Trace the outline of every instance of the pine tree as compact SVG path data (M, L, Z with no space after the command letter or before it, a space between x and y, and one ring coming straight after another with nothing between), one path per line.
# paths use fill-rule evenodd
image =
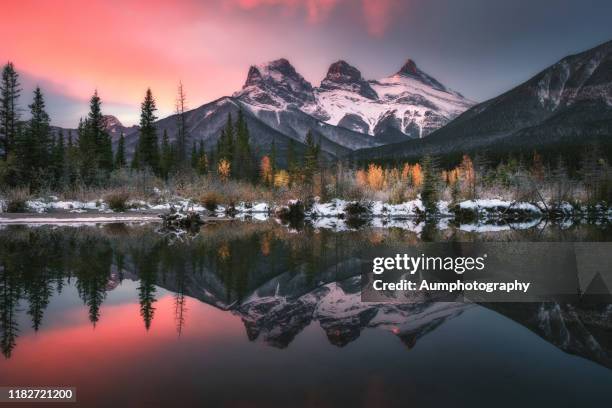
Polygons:
M436 160L429 156L425 156L423 159L421 164L424 175L423 180L423 186L421 192L421 199L426 211L430 215L435 215L438 210L437 206L438 200L439 183L440 181Z
M288 182L292 183L297 176L299 171L297 163L295 148L295 143L293 139L290 139L287 150L287 169L290 181Z
M241 179L253 178L252 176L254 172L251 151L249 130L242 110L239 110L237 120L235 126L236 138L236 142L233 167L235 176Z
M156 115L155 117L156 105L151 91L149 87L145 93L145 98L141 106L140 133L139 146L139 165L141 169L149 168L155 172L159 172L159 150L157 134L155 125Z
M197 160L196 171L200 174L206 174L208 169L208 162L203 140L201 140L199 144L199 148L197 154Z
M6 160L13 147L15 141L19 130L19 120L20 118L18 106L18 100L21 92L18 75L12 63L8 62L4 67L2 71L2 76L0 82L0 148L2 148L3 158Z
M86 123L86 131L90 133L90 138L94 146L95 155L97 164L100 169L108 171L112 170L112 146L110 136L106 130L106 126L105 119L101 111L102 102L96 90L90 101L90 111Z
M53 148L52 155L52 165L54 169L55 182L56 186L60 187L64 187L66 183L67 174L66 169L66 162L67 164L64 137L62 130L60 130L57 135L57 138Z
M118 169L122 168L126 166L125 145L125 137L123 132L121 132L119 140L117 146L114 162L114 166Z
M66 166L67 182L69 185L73 185L76 183L79 176L78 167L79 169L79 153L78 148L75 144L73 140L72 132L70 129L68 132L68 139L66 149Z
M303 170L305 179L307 183L312 183L314 174L318 171L319 146L314 142L314 137L311 131L309 130L306 136L306 150L304 156L304 163Z
M29 184L31 189L36 189L42 186L43 181L40 176L48 176L47 172L50 162L51 135L50 120L49 116L45 110L45 104L43 94L38 86L34 92L34 98L32 103L29 107L31 112L31 119L28 121L26 130L17 139L15 148L17 157L17 161L20 171L20 179L23 184Z
M219 161L224 160L231 164L233 162L234 152L234 138L235 132L231 113L228 113L227 121L225 127L222 129L220 137L217 144L217 158Z
M79 136L79 149L81 157L81 173L86 184L91 184L97 182L104 182L106 175L113 169L113 164L112 145L110 137L106 130L106 126L104 117L101 111L102 102L96 90L90 100L90 110L85 121L80 121L78 130ZM98 170L101 170L107 174L100 174Z

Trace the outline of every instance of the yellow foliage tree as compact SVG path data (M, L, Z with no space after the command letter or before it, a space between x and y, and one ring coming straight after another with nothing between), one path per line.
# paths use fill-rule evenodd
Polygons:
M367 185L368 184L367 175L366 171L360 169L356 171L355 177L357 185L362 186L362 187Z
M411 176L412 172L412 167L409 163L405 163L402 170L401 175L402 182L403 181L408 181Z
M217 170L220 177L222 181L228 181L226 180L230 177L231 171L231 166L230 162L224 159L221 159L218 164L218 168Z
M275 173L274 178L274 186L278 188L285 187L289 186L289 175L287 171L285 170L280 170Z
M368 184L372 189L379 190L383 189L384 183L384 172L381 166L371 163L368 167L367 178Z
M412 168L411 176L412 185L415 187L419 187L422 185L423 181L423 172L420 164L416 163Z

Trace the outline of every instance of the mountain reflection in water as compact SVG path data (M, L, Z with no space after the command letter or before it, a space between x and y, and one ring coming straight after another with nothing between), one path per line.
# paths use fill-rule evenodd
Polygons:
M87 345L106 340L140 336L139 332L147 333L148 338L127 348L131 353L165 353L150 336L188 340L195 332L222 343L236 336L277 349L287 349L312 327L320 327L329 344L342 348L354 342L370 329L400 339L403 349L413 349L424 336L434 332L467 313L503 316L515 322L562 351L595 362L611 379L612 367L612 306L605 304L492 304L480 305L456 302L431 302L419 304L381 304L361 302L359 254L366 249L404 247L424 239L469 241L474 240L610 240L609 229L581 224L565 231L554 227L532 231L514 231L474 233L454 229L426 231L427 235L394 228L367 228L362 230L338 232L310 229L297 232L271 222L224 222L205 226L196 234L181 239L156 232L158 226L114 224L101 226L63 227L53 226L10 226L0 230L0 324L2 353L6 357L0 378L2 384L29 377L25 370L38 359L37 353L94 353ZM81 312L85 312L92 331L79 324ZM101 365L105 356L91 357ZM43 364L38 367L42 372L52 369ZM121 356L128 361L135 357L126 355ZM22 339L25 351L19 352ZM55 311L47 318L47 309ZM243 328L238 331L237 320Z

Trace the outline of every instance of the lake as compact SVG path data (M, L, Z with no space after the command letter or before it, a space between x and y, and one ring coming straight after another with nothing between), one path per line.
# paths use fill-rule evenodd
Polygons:
M601 407L612 406L612 304L502 303L485 304L436 302L413 304L384 304L361 302L359 256L366 250L403 248L425 241L612 241L610 225L535 225L530 228L472 228L434 225L415 228L368 225L357 228L291 228L269 221L224 221L207 224L191 234L166 233L157 223L81 225L13 225L0 227L0 327L1 333L0 386L71 386L77 388L77 406L106 406L120 403L129 406L253 406L356 407L432 406L515 407L520 406Z

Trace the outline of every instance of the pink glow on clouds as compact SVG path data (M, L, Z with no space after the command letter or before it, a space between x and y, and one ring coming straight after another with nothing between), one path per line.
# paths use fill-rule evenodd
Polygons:
M138 107L147 87L152 87L160 108L159 117L173 112L177 83L181 80L185 86L190 108L239 90L244 81L249 65L281 57L289 57L304 75L315 81L320 79L321 71L332 61L325 53L342 55L343 47L331 40L325 30L340 31L347 30L374 40L380 38L394 21L394 12L399 0L217 0L205 1L188 0L173 2L159 0L139 1L22 0L5 4L0 14L0 38L12 40L0 41L0 63L9 60L15 63L18 71L40 85L44 92L68 97L79 102L70 124L75 127L77 118L85 112L90 95L97 87L109 114L121 109L129 109L130 113L118 113L119 118L129 125L138 121Z
M248 10L259 8L281 7L290 13L294 13L303 8L307 13L307 20L311 23L316 24L326 20L334 9L339 6L361 8L368 31L371 35L379 37L383 35L388 27L393 21L393 11L401 6L400 0L228 0L233 4Z

